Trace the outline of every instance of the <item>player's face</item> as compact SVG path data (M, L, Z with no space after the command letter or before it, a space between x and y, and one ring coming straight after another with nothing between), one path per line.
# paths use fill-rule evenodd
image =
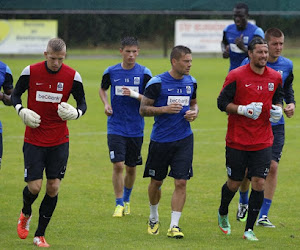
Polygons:
M186 55L182 55L179 60L175 59L175 58L171 61L173 61L172 67L173 65L174 72L175 70L177 74L182 76L185 75L189 75L190 70L192 65L192 55L190 54L184 54Z
M248 15L246 14L246 10L244 9L238 9L234 8L234 13L233 17L235 24L236 25L238 30L244 30L246 28L247 24Z
M125 67L133 67L136 61L136 57L138 56L139 52L139 48L136 46L126 46L122 49L120 49L120 52L123 58L123 63Z
M283 48L284 42L284 36L280 37L275 37L271 36L269 42L268 40L269 52L269 57L273 58L274 59L278 58L281 54Z
M50 70L55 72L59 70L60 68L61 67L66 55L66 50L58 51L60 52L55 52L50 48L49 47L45 53L44 51L44 55L46 59L47 65L47 66Z
M258 68L262 68L266 66L269 54L268 49L268 48L267 44L256 44L254 50L249 52L250 62L252 65Z

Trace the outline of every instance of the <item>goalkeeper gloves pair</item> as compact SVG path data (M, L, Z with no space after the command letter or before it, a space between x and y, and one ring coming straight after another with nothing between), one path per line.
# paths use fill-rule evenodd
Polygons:
M18 114L24 123L26 125L32 128L36 128L40 126L41 118L37 113L32 110L25 108L20 104L16 104L15 108ZM64 120L73 120L77 119L82 115L82 111L73 107L73 106L65 102L63 102L58 105L58 109L57 112L61 119Z
M249 104L244 106L245 105L239 105L237 111L237 112L239 115L243 115L254 120L258 119L262 111L262 109L263 103L259 102L253 102ZM282 115L282 108L278 106L274 105L272 105L272 109L270 109L270 118L269 120L274 123L278 122L281 119Z

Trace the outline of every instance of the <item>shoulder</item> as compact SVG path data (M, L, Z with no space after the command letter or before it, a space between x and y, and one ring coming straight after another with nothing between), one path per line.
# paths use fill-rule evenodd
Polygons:
M147 67L137 63L135 65L135 69L139 71L144 74L146 74L152 76L152 74L150 70L150 69L147 68Z
M146 86L146 88L154 84L160 84L162 82L161 75L157 75L157 76L152 77L148 82Z
M226 26L223 31L226 32L227 32L235 28L235 24L231 24L227 26Z
M281 56L277 59L279 60L284 64L292 69L293 67L293 62L289 59L285 57Z
M192 76L190 75L188 75L184 77L188 80L187 81L194 83L197 83L196 79Z
M121 64L122 63L118 63L118 64L110 66L106 68L103 74L111 73L113 71L117 70L122 69Z
M276 78L280 78L280 80L282 76L281 75L278 71L277 71L268 66L266 66L267 71L270 76Z
M21 73L21 77L23 75L30 75L30 67L33 65L27 65L29 66L25 67Z

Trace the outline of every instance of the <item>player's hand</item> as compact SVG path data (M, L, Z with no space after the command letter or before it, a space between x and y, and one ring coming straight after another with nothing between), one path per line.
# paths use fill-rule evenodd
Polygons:
M111 116L113 113L113 111L110 105L105 105L105 113L107 116Z
M182 109L182 105L177 103L172 103L174 104L171 104L167 106L163 107L165 108L165 113L171 114L175 114L180 112Z
M258 119L262 111L262 109L263 103L259 102L253 102L249 104L244 106L245 105L239 105L237 111L237 112L239 115L243 115L254 120Z
M139 97L139 93L131 89L124 86L122 88L123 91L123 95L132 97L133 98L138 99Z
M39 115L35 112L27 108L22 107L22 105L21 104L17 104L15 107L16 110L18 114L21 118L25 125L26 125L32 128L36 128L40 126L41 119L40 115Z
M73 106L65 102L61 102L58 106L58 108L57 112L61 119L64 120L74 120L78 118L82 115L82 111L73 107Z
M236 44L238 48L245 52L246 50L243 40L243 35L241 35L241 36L236 38L235 40L235 44Z
M229 45L224 46L222 43L222 54L223 58L226 58L224 59L229 58L230 53L229 50Z
M282 108L280 106L272 105L272 109L270 109L270 118L269 120L274 123L276 123L281 119L282 115Z
M293 103L289 103L289 105L288 103L284 109L284 112L288 118L290 118L294 115L295 109L295 104Z
M194 121L197 117L197 112L193 110L190 110L186 111L186 112L184 116L185 119L190 122Z

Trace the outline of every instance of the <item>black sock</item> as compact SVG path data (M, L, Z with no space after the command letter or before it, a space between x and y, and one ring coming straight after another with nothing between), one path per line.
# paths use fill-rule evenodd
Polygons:
M31 215L32 211L31 206L38 196L38 194L34 195L29 191L28 186L26 186L23 190L23 206L22 211L24 215L29 216Z
M221 204L219 208L219 214L222 215L227 215L228 213L228 207L236 192L234 192L230 191L227 185L227 181L223 186L222 188L221 197Z
M55 209L57 202L58 196L52 197L51 197L46 193L42 202L40 206L39 213L39 221L37 231L35 232L35 236L43 236L45 235L45 231L47 227L53 213Z
M256 191L252 189L249 200L248 215L247 221L245 229L246 232L249 229L253 230L254 224L256 220L263 202L264 196L264 191Z

